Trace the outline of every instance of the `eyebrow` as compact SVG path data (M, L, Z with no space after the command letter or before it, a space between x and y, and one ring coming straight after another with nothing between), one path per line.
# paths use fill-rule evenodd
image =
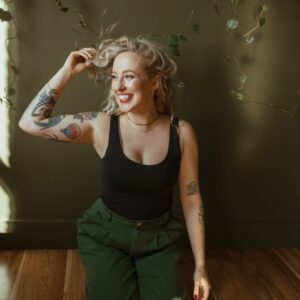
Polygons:
M139 74L132 70L127 69L122 72L132 72L138 75L139 75ZM112 73L117 73L114 71L112 71Z

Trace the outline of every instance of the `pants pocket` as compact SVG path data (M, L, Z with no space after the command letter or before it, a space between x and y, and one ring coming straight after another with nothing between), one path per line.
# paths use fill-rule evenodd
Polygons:
M109 242L110 236L110 223L104 216L99 209L94 203L90 208L86 210L82 217L82 218L77 219L77 235L78 245L82 248L86 246L90 243L91 244L95 242L99 243L106 246Z
M172 218L165 227L163 227L159 234L158 239L158 244L159 248L170 246L170 245L175 244L182 239L184 231L184 226L177 218L173 217Z

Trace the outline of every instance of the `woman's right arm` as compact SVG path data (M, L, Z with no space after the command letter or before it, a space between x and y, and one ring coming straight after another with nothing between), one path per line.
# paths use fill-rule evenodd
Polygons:
M52 116L53 110L60 96L70 80L85 70L93 67L92 60L95 50L92 48L85 48L81 50L71 52L63 66L40 91L32 101L27 108L19 121L19 127L26 132L32 135L52 140L74 143L93 143L93 130L95 121L100 113L98 112L84 112L71 115L62 115Z

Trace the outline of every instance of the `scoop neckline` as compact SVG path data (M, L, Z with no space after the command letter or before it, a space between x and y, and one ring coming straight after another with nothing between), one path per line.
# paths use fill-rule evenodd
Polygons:
M169 125L169 135L168 148L166 154L162 160L162 161L159 162L155 164L143 164L135 161L126 156L123 150L121 142L121 138L119 120L119 116L115 116L117 121L116 123L117 137L119 148L121 152L123 157L128 161L134 165L140 166L143 167L154 167L162 165L166 161L169 156L169 155L171 148L171 130L172 126L170 121Z

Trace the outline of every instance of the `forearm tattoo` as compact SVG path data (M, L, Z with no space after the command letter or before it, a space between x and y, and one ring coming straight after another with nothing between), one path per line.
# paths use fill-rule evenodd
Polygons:
M38 96L38 102L34 108L31 114L34 117L42 117L44 118L38 121L34 121L34 124L38 126L42 130L48 129L57 125L62 122L62 120L66 118L66 115L55 116L51 116L53 110L59 95L58 90L54 89L51 89L48 94L44 89ZM69 139L75 139L79 137L81 133L81 127L76 123L69 123L65 128L58 130L62 133ZM73 120L79 120L81 124L86 120L92 120L96 118L99 112L84 112L73 115ZM57 136L53 133L48 133L43 135L51 140L60 141Z
M34 108L31 114L32 116L37 117L41 116L45 118L46 118L50 117L53 110L56 102L55 97L58 97L58 91L55 89L51 89L49 92L49 94L47 94L46 90L43 90L38 96L38 102L36 106Z
M198 190L197 183L196 181L193 181L187 185L187 196L188 196L192 195L197 194Z
M37 126L41 127L40 130L47 129L53 127L61 122L65 117L65 115L60 115L62 116L55 116L48 119L47 118L47 122L42 122L34 121L34 122Z
M198 210L199 222L202 224L204 224L205 220L204 211L203 205L201 204L200 203L199 212Z

